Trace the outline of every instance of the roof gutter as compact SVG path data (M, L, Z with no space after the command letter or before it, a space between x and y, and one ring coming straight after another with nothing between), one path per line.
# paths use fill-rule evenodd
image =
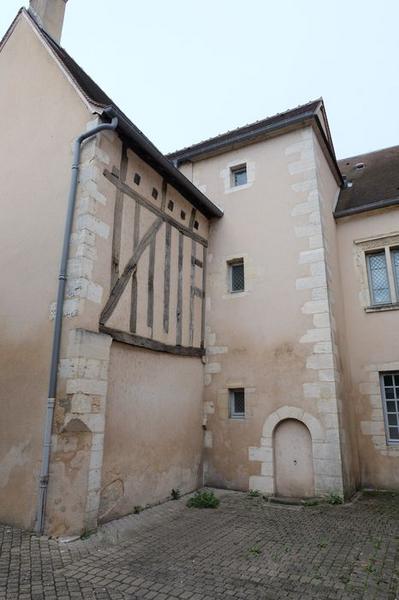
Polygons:
M191 202L191 204L208 218L216 217L219 218L223 216L223 211L211 201L173 165L171 161L162 154L131 122L116 106L113 105L106 108L102 113L109 117L118 119L118 131L131 142L135 151L140 155L161 175L178 191Z
M391 199L382 201L378 201L362 206L354 207L337 211L333 213L335 219L371 211L399 205L399 198L394 198L396 199Z
M324 153L327 153L330 164L333 169L336 181L339 185L343 185L343 179L336 160L334 152L324 131L317 114L313 110L303 113L298 116L285 118L276 123L260 126L249 131L232 133L221 139L212 140L185 150L174 152L168 155L169 160L173 161L177 166L186 161L192 161L199 159L225 151L226 147L249 142L256 143L262 137L272 135L284 129L297 128L306 124L312 125L316 130L318 137L322 139L325 148Z
M168 154L168 158L172 160L176 159L179 163L199 157L203 154L207 154L213 152L224 149L228 145L233 145L239 143L245 143L246 141L255 140L258 136L262 136L266 134L270 134L287 127L302 124L314 116L314 111L308 111L299 116L286 118L275 123L264 125L246 132L228 134L228 138L212 140L208 143L200 144L196 147L189 148L186 150L179 151Z
M43 534L49 478L51 442L55 403L62 328L62 324L65 290L67 275L67 267L77 191L82 143L101 132L105 130L115 130L118 125L118 120L115 116L110 123L104 123L80 135L74 142L71 172L71 180L69 194L59 275L53 335L47 404L42 449L42 456L39 485L39 489L35 530L38 535Z

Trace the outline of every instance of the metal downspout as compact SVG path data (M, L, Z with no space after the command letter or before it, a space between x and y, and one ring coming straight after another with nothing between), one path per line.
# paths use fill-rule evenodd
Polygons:
M75 205L79 173L79 166L81 154L81 146L83 142L104 130L115 130L118 125L118 120L115 116L110 123L102 124L82 134L75 140L73 150L73 158L71 170L71 179L64 233L62 252L59 275L51 356L47 409L46 413L43 440L41 465L35 530L38 535L43 534L49 477L49 473L52 427L55 403L62 327L62 321L65 289L67 276L67 266Z

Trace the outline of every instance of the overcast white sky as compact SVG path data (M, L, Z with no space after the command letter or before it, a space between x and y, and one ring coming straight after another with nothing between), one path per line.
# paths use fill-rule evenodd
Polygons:
M214 0L68 0L62 44L77 61L104 89L140 129L164 152L170 151L323 96L338 158L399 144L399 0ZM0 0L0 36L4 33L21 5L21 0Z

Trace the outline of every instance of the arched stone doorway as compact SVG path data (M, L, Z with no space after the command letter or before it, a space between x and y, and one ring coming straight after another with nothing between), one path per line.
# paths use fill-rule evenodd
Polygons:
M319 419L300 408L286 405L269 414L264 423L259 447L249 447L249 460L261 463L260 474L249 476L249 489L258 490L269 496L277 494L274 453L275 431L280 423L292 419L301 422L307 429L311 437L312 456L314 479L315 496L325 495L333 491L343 494L340 455L335 453L335 448L327 438L326 433Z
M300 498L311 497L315 494L312 442L310 431L303 422L293 418L280 421L274 431L274 456L275 490L276 495L286 497L296 497Z

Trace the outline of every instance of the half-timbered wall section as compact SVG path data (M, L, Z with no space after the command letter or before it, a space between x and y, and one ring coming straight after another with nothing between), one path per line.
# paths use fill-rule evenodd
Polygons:
M111 263L109 267L110 286L100 318L100 331L109 334L116 340L140 347L183 355L202 356L204 347L204 299L208 220L147 164L124 144L120 152L114 158L115 164L103 169L103 175L113 187L115 196Z

